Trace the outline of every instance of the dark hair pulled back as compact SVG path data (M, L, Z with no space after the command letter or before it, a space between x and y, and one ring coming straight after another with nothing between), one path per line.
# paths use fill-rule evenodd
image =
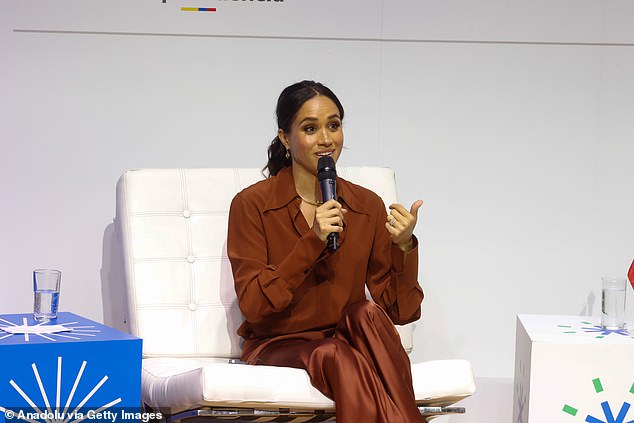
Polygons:
M326 86L318 82L305 80L286 87L282 92L277 100L276 113L278 128L286 133L290 132L292 122L299 110L305 102L317 96L322 95L332 100L338 108L341 120L343 120L344 114L343 106L335 94ZM286 158L286 149L278 136L276 136L268 147L268 161L266 167L262 170L268 172L268 176L275 176L282 168L291 166L292 160L290 157Z

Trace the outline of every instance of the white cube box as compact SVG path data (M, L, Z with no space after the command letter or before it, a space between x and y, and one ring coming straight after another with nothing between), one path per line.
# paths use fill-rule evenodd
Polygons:
M631 334L627 329L614 331L601 329L599 316L517 315L513 423L630 423L634 421L634 370L634 329Z

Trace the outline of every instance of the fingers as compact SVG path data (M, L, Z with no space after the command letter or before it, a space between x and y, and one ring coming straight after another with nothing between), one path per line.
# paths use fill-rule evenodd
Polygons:
M401 214L407 214L408 212L406 208L401 204L397 203L394 203L389 206L389 210L397 212Z
M333 199L319 206L315 211L315 215L313 229L324 242L329 234L335 232L341 232L345 229L343 227L344 217L347 212L340 203Z
M396 203L389 206L390 212L387 218L388 223L393 227L397 227L401 226L405 227L416 223L417 219L418 211L423 204L423 200L417 200L411 205L409 212L403 205Z
M417 216L418 212L418 211L423 204L423 200L418 200L414 202L410 208L410 214Z
M389 222L385 223L385 225L388 232L392 237L393 238L399 234L400 233L400 229L399 229L394 226Z
M344 209L339 210L335 209L323 211L321 212L317 212L315 217L318 223L322 225L336 225L341 226L343 223L344 216L347 211Z
M333 209L331 208L343 209L343 207L341 203L334 199L331 199L326 202L322 204L317 208L320 209Z
M319 206L316 210L316 217L318 216L321 218L329 219L330 218L339 217L342 224L344 214L347 213L347 210L343 208L341 204L333 199Z
M411 205L409 212L402 204L393 204L389 206L390 211L387 216L385 226L392 239L393 242L399 246L403 251L407 251L411 250L413 243L413 234L414 228L417 222L418 215L418 211L423 204L423 200L417 200Z
M339 219L335 220L318 220L316 223L319 233L323 235L319 237L325 240L328 234L335 232L343 232L343 225L341 224Z

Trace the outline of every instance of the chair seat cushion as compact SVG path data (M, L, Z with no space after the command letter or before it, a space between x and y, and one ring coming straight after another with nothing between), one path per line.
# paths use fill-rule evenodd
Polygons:
M145 358L143 362L142 389L143 402L153 408L170 408L171 414L189 409L207 406L212 407L236 407L270 409L286 408L294 410L334 409L334 403L311 385L308 375L304 370L285 367L259 366L229 363L227 359L183 358ZM475 389L471 367L468 361L460 360L434 360L411 365L415 395L419 405L445 406L472 395Z
M470 396L475 392L476 388L471 364L468 360L450 359L445 360L433 360L412 364L412 375L414 391L416 401L419 406L428 406L443 407L448 406Z

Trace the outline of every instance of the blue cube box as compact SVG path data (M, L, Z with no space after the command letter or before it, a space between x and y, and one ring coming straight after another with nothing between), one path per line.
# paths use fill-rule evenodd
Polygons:
M105 422L139 421L141 401L140 396L142 340L117 330L68 312L61 312L56 320L42 324L34 320L32 314L10 314L0 315L0 423L23 419L18 415L42 422L58 421L69 423L81 421L98 423ZM12 334L3 329L24 325L28 326L49 325L60 325L73 330L48 334Z

